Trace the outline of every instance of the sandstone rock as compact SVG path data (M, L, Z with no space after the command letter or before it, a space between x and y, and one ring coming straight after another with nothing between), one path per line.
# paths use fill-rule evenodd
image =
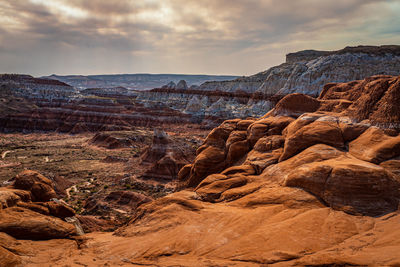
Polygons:
M399 176L400 176L400 159L396 159L398 160L391 160L385 161L381 163L380 162L380 166L386 169Z
M75 216L75 211L70 207L64 204L55 202L53 201L49 201L51 202L46 202L45 205L48 209L50 214L51 215L55 217L61 218L63 219L67 217L71 217Z
M284 184L290 186L302 188L309 192L313 193L327 203L331 208L343 210L350 213L377 216L397 210L399 202L398 199L399 195L400 181L384 169L376 165L348 157L343 156L338 158L315 163L306 164L299 167L290 172L286 178Z
M285 96L282 100L278 102L274 109L274 116L290 116L297 117L304 113L314 112L318 110L321 104L319 100L309 96L302 94L296 93Z
M223 177L226 179L215 179L213 175L211 179L207 179L208 177L204 180L204 183L200 183L195 190L195 191L203 200L211 202L215 202L220 198L221 194L229 189L245 185L247 182L246 177L239 175L232 177Z
M248 136L247 138L252 148L255 144L261 137L269 135L281 135L283 130L295 119L283 116L279 116L277 117L272 117L264 118L255 122L248 127Z
M190 174L190 172L192 168L193 165L191 164L187 164L181 168L178 174L178 180L181 181L185 181Z
M57 218L46 216L24 208L16 207L12 207L0 211L0 231L4 232L16 238L23 239L40 240L58 238L67 238L77 234L74 226Z
M220 173L223 175L229 176L237 174L241 174L245 176L251 175L255 174L255 169L250 165L242 164L244 165L234 166L230 167L226 169L222 172Z
M198 185L207 175L221 171L225 165L225 152L221 149L213 146L209 146L202 151L195 159L190 175L188 179L185 183L187 187L194 187Z
M18 202L17 205L19 207L31 210L38 213L45 215L50 215L50 213L49 208L44 205L42 204L44 203L40 203L22 202Z
M109 220L105 220L94 216L86 215L80 215L76 216L80 223L85 233L97 232L102 231L102 232L115 230L115 229L118 225L119 224L115 221Z
M252 166L255 170L257 174L261 174L265 168L266 168L271 165L278 163L278 161L281 155L282 155L283 149L279 148L275 149L268 152L260 152L256 150L253 150L249 152L244 163L244 164L248 164Z
M34 201L48 201L53 198L57 197L55 192L52 186L52 182L48 179L42 175L37 172L27 170L22 172L15 177L15 181L13 185L16 189L21 189L26 190L31 192L33 202Z
M227 140L226 141L226 148L229 149L230 145L234 143L239 141L243 141L246 140L247 136L247 132L245 131L232 131L229 136Z
M262 152L266 152L277 149L283 147L285 139L280 135L271 135L269 136L268 136L260 138L254 146L254 151Z
M339 148L344 148L344 142L341 130L338 126L337 122L325 121L318 121L318 120L303 127L289 136L289 133L286 137L283 154L278 161L282 161L287 159L298 153L306 148L319 143L330 145Z
M251 147L253 147L256 142L262 137L267 135L267 132L269 128L270 127L266 124L255 122L248 128L248 137L247 139Z
M242 120L238 122L237 127L238 130L241 131L247 131L247 129L254 121L255 120L245 119L247 120Z
M20 257L14 254L8 250L0 246L0 266L8 267L21 266L22 261Z
M246 155L249 150L249 145L247 140L242 140L244 141L238 141L230 145L226 156L226 164L231 165L233 164L244 156Z
M349 144L349 152L356 157L363 160L378 164L383 161L391 159L395 157L400 156L400 135L395 137L389 136L385 134L383 130L373 127L372 127L367 130L360 136Z
M265 179L274 180L279 182L283 182L289 172L305 164L327 160L336 158L344 154L344 153L330 146L322 144L317 144L306 149L295 156L283 161L279 162L278 164L267 167L263 172L261 176Z
M5 189L0 187L0 210L5 208L15 206L18 201L20 201L21 198L11 190L5 190Z

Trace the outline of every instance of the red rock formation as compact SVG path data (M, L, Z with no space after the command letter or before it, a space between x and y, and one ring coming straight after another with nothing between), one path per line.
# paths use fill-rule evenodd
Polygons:
M178 140L174 140L165 133L164 131L156 129L154 132L152 144L144 150L143 154L141 155L142 165L149 165L149 166L142 176L142 178L163 181L171 181L176 179L179 171L182 167L190 162L194 157L194 149L186 144Z
M68 238L78 234L75 226L62 220L67 217L73 217L75 214L74 210L64 204L60 200L49 201L57 196L52 186L52 182L42 175L36 172L27 170L19 174L15 177L13 185L8 187L0 187L0 201L1 205L0 214L0 231L15 238L22 239L43 240L57 238Z
M179 173L180 185L182 190L139 206L132 220L112 234L91 234L86 246L78 250L65 243L48 260L55 264L78 263L90 265L95 257L98 264L119 265L128 264L169 266L173 265L194 266L204 265L223 266L256 266L265 265L288 266L330 266L341 265L364 266L397 266L400 262L400 220L399 211L400 187L398 143L399 129L395 127L390 129L382 127L395 123L396 114L379 118L379 128L371 125L378 122L372 114L381 109L372 99L375 93L397 95L399 89L395 85L399 77L381 77L347 84L329 87L329 92L312 102L318 102L316 110L303 114L286 103L290 97L282 99L277 108L258 120L227 120L212 131L199 149L193 163L184 166ZM359 86L359 95L354 99L350 97L337 98L337 96L352 91L354 86ZM26 264L40 262L44 255L37 255L24 259ZM357 107L356 102L363 111L350 114ZM395 105L388 100L383 106L390 107ZM59 251L67 249L71 252L66 256ZM49 247L49 243L43 242L41 248ZM247 143L248 152L240 145Z

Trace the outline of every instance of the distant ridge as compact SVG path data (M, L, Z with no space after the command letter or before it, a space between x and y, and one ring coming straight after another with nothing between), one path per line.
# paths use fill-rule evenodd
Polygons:
M93 88L107 88L119 86L122 86L129 89L143 90L147 89L158 88L167 83L172 81L177 83L181 80L185 80L190 85L199 85L207 81L212 81L233 80L239 76L221 75L197 75L175 74L118 74L96 75L57 75L53 74L42 78L58 80L80 89Z
M200 86L200 90L216 90L233 92L237 91L254 92L259 92L271 95L277 94L282 95L293 93L301 93L316 96L321 92L324 84L332 82L348 82L354 80L359 80L369 76L384 74L385 75L400 75L400 45L383 45L381 46L349 46L337 51L328 51L306 50L287 54L285 63L250 76L242 77L230 81L212 82L206 82Z

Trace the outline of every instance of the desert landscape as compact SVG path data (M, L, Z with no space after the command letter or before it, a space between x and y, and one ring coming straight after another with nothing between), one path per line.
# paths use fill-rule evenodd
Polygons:
M26 28L38 34L29 39L37 44L16 42L14 46L22 55L27 47L63 60L61 74L47 74L59 69L60 64L52 65L49 57L39 60L29 74L22 74L30 64L10 64L7 60L15 56L0 43L0 72L0 124L0 266L313 266L400 266L400 45L346 45L355 41L345 34L334 50L321 44L322 49L313 49L314 39L299 37L320 22L324 31L334 25L346 32L343 23L323 24L337 17L348 18L344 9L395 19L391 12L397 8L396 2L383 13L376 11L376 3L327 3L309 5L315 19L311 25L303 21L305 14L292 13L300 20L288 23L298 32L293 36L285 32L302 49L286 51L284 59L249 75L226 75L191 74L191 70L202 67L217 68L220 56L214 48L234 59L245 50L247 56L238 59L242 64L223 64L224 73L242 73L242 66L250 70L262 53L247 61L251 53L235 43L236 30L261 37L260 33L230 27L235 21L223 16L225 8L253 25L263 25L264 11L273 18L274 27L283 27L273 11L282 15L287 13L266 1L255 1L247 5L218 1L205 5L189 1L184 5L214 16L216 27L228 27L210 44L203 44L199 36L212 34L201 27L211 16L189 18L192 9L182 10L171 3L139 1L141 5L123 1L85 3L80 1L69 3L57 0L55 5L45 1L0 1L0 10L4 16L4 36L19 37ZM141 67L150 66L156 70L173 65L189 74L113 74L115 66L128 70L132 63L119 55L125 48ZM109 50L104 64L91 54L99 42L98 36L107 37L102 45ZM192 45L191 40L197 40L196 48L204 60L182 62L180 56L188 57L187 47ZM59 30L70 36L73 42L62 40L57 48L48 44L49 37L58 37ZM128 32L124 22L138 18L133 25L139 29L145 25L139 39L132 38L138 33ZM74 46L84 61L70 63L68 54ZM146 39L163 31L175 36L158 38L162 46ZM151 49L134 56L136 43L146 42ZM384 31L387 43L396 43L396 35L390 35L389 23ZM170 49L167 57L152 58L164 45ZM254 42L250 45L257 51L276 51ZM208 64L201 52L205 46L207 58L215 58L214 65ZM295 27L300 22L307 26L303 30ZM333 13L322 12L328 5ZM373 21L366 18L362 22L370 25ZM196 37L191 35L192 27L196 28ZM147 55L148 61L144 64L141 57ZM65 54L52 53L60 48ZM81 33L85 44L79 44ZM55 28L46 28L52 21ZM248 39L241 37L241 46ZM77 69L74 75L65 73ZM364 40L370 41L368 31ZM321 11L326 18L318 18Z

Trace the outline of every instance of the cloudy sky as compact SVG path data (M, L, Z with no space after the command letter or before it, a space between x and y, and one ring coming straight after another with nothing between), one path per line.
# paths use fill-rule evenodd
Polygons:
M334 50L350 45L369 44L373 45L390 44L400 44L400 0L0 0L0 73L27 73L35 76L53 74L160 73L220 74L248 75L261 71L283 62L287 53L305 49Z

